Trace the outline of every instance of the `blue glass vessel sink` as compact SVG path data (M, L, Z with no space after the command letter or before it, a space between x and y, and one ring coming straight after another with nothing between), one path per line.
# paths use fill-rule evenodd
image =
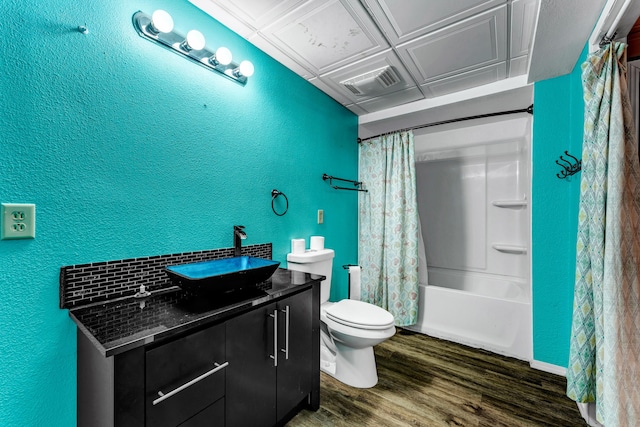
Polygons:
M280 262L249 256L219 259L195 263L167 266L165 270L173 283L184 289L201 293L221 293L254 287L270 278L279 266Z

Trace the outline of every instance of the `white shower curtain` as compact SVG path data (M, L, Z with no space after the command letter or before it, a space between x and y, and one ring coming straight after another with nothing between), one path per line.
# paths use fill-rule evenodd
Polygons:
M418 318L418 218L413 133L409 131L386 135L361 142L359 149L359 180L363 182L368 192L359 194L359 263L362 268L361 300L375 304L387 310L394 315L396 326L407 326L415 324Z

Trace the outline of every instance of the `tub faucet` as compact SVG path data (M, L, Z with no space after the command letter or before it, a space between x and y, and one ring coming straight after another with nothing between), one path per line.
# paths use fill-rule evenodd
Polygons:
M241 256L241 240L242 240L246 239L247 235L246 234L243 230L245 226L239 225L234 225L234 256L237 257Z

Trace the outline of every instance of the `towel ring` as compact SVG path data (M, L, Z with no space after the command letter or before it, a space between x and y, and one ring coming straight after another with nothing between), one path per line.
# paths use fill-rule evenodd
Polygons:
M274 213L278 216L282 216L286 214L288 210L289 206L288 199L286 195L282 192L279 191L275 189L273 189L271 193L272 195L272 209ZM286 204L285 210L281 213L278 213L275 209L274 203L278 196L282 196L285 198Z

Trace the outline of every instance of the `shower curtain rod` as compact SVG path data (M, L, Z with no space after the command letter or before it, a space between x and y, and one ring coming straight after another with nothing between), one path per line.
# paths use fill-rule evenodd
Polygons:
M631 0L626 0L622 7L618 12L612 24L606 33L602 37L599 43L599 47L601 48L612 42L615 38L617 34L617 28L622 18L629 7Z
M528 107L523 109L512 110L500 112L491 113L460 118L448 120L427 124L406 128L395 131L390 132L386 132L382 134L372 136L365 138L358 138L357 141L358 143L385 135L397 132L420 129L435 126L457 122L476 119L497 116L521 113L526 113L533 114L533 104Z

